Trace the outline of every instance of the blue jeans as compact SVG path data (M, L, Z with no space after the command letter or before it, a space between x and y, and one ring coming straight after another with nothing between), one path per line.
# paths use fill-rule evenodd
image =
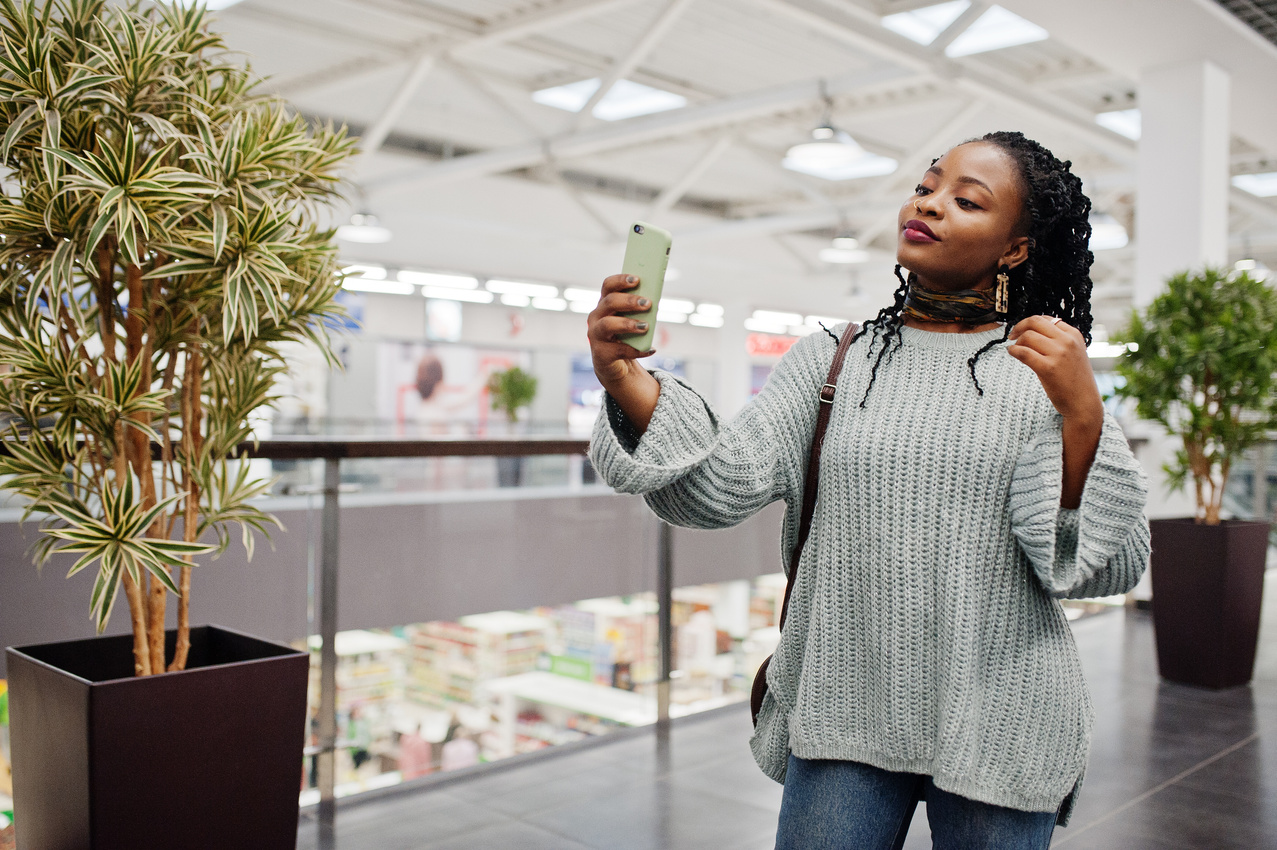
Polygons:
M929 776L891 772L852 761L806 760L789 755L775 850L901 850L919 799L925 800L934 850L1043 850L1049 846L1056 818L1056 812L1028 812L975 801L937 789Z

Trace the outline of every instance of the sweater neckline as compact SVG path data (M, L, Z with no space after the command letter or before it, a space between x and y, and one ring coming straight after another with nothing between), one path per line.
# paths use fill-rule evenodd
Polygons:
M903 325L899 328L903 345L909 347L938 350L959 350L965 352L975 352L992 340L1001 340L1004 330L1002 326L986 331L971 333L958 333L929 331Z

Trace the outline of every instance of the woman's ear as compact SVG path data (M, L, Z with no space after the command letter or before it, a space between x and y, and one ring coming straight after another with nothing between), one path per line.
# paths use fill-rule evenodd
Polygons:
M1028 259L1030 244L1030 239L1027 235L1014 238L1000 259L999 264L1014 268L1022 264Z

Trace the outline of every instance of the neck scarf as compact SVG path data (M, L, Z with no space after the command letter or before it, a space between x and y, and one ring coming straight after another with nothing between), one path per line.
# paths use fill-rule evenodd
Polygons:
M949 292L926 289L918 285L916 275L910 273L903 313L920 321L945 323L958 322L974 326L999 321L998 314L995 309L995 290L964 290Z

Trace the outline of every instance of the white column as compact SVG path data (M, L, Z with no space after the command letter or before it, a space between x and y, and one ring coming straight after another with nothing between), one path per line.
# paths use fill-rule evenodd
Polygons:
M720 416L728 419L741 409L749 399L750 385L750 365L746 347L747 332L743 324L753 311L743 300L724 300L724 325L719 331L719 371L717 411Z
M1195 60L1145 69L1140 78L1139 93L1142 127L1137 166L1136 267L1134 306L1143 308L1163 290L1167 278L1178 272L1205 264L1222 265L1227 262L1229 171L1229 75L1208 61Z

